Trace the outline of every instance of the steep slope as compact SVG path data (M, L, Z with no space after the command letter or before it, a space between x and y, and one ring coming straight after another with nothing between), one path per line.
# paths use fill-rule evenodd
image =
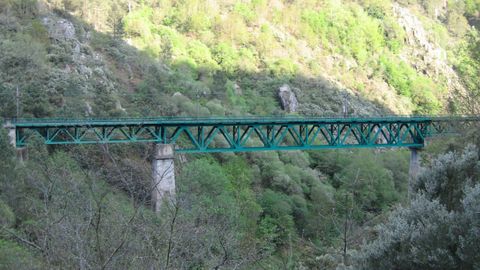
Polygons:
M245 2L185 1L51 1L14 0L0 3L0 115L30 117L127 117L170 115L260 115L283 114L319 115L360 114L364 115L461 112L476 112L479 81L471 78L478 73L478 34L466 24L477 17L478 7L449 4L433 9L427 1L394 4L387 1L356 1L341 3L334 1L249 1ZM3 168L0 173L0 205L2 232L0 236L0 260L16 253L28 265L40 264L45 268L171 268L333 268L342 263L348 263L348 255L337 251L346 246L351 250L369 236L363 229L380 221L391 206L405 200L408 162L405 151L338 151L194 155L178 159L178 204L157 216L148 210L150 179L148 159L151 150L149 145L129 145L102 147L31 147L30 158L21 166L13 160L13 151L1 135ZM290 89L298 104L285 111L278 95L280 89ZM4 260L12 267L20 267L12 261Z
M409 113L439 113L454 108L460 112L462 107L453 105L460 95L466 97L471 89L466 89L451 65L457 61L454 55L446 53L457 49L469 26L460 24L464 34L449 32L439 19L427 17L399 5L373 1L339 4L328 2L284 4L280 2L224 3L161 3L157 5L142 4L131 1L110 3L85 2L84 6L73 1L63 5L42 1L36 10L14 5L8 8L13 17L2 14L5 25L3 49L3 95L10 101L3 116L13 116L14 91L17 85L26 98L21 100L24 116L61 115L155 115L196 114L211 115L226 114L224 107L234 114L282 114L277 94L278 88L288 82L300 98L298 113L320 115L341 113L344 102L349 103L351 114ZM445 16L461 12L447 6L442 9ZM42 99L41 103L28 101L30 93ZM21 54L32 55L32 59L13 59ZM104 98L101 105L95 103L96 95ZM18 70L30 75L20 79ZM43 81L43 84L33 85L29 81ZM170 101L175 92L182 94ZM51 12L52 7L56 9L59 16ZM133 103L138 103L128 108L123 108ZM122 43L122 36L129 45ZM39 69L46 72L33 72ZM145 110L132 109L141 107Z

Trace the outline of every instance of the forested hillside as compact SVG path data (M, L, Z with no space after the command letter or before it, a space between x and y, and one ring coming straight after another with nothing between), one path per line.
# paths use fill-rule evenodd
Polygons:
M37 141L23 150L24 161L19 161L3 129L0 135L0 269L422 269L478 269L479 213L480 204L478 135L473 131L456 138L432 141L422 155L424 169L408 196L408 150L359 150L264 152L233 154L193 154L176 156L177 202L156 213L151 210L151 144L71 146L45 146ZM480 2L476 0L455 1L435 0L282 1L254 0L250 1L56 0L0 0L0 116L4 118L80 118L180 116L306 115L310 116L412 114L479 114L480 36ZM288 92L288 101L279 92Z

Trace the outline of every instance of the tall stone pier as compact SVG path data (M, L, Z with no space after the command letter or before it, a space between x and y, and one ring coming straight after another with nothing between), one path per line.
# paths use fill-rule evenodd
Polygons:
M161 207L164 202L171 203L175 203L175 184L174 161L174 145L170 144L155 144L155 145L152 163L152 176L153 180L152 197L152 203L153 207L156 212L160 211Z
M15 147L16 145L16 133L15 126L10 122L12 121L6 121L6 123L2 126L8 130L9 143Z
M3 124L3 128L6 128L8 132L7 134L9 139L9 143L16 149L16 153L17 159L21 162L23 162L26 156L26 149L24 148L20 148L16 147L16 131L15 126L10 122L12 121L6 121L4 125Z
M412 186L418 175L420 168L419 151L422 149L416 148L410 148L410 153L411 153L410 157L409 172L408 195L409 199L410 198L413 191Z

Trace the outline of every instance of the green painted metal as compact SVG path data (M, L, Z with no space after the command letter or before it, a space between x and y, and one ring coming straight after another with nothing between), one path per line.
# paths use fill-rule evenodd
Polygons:
M442 135L448 135L459 131L459 123L463 126L469 123L480 121L480 116L389 116L387 117L350 117L344 118L302 117L258 117L226 118L188 118L182 117L99 119L19 119L11 121L10 126L16 130L16 147L24 147L33 136L38 137L48 145L139 142L151 142L165 144L175 144L178 152L190 153L201 152L233 152L275 150L310 150L332 148L418 147L424 147L425 138Z

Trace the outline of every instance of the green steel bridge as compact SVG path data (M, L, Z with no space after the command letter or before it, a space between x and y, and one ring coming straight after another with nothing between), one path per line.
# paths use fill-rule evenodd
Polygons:
M274 150L310 150L332 148L359 148L400 147L423 148L428 137L456 134L473 123L480 121L480 116L471 115L469 116L402 116L368 117L303 117L299 116L267 117L243 117L197 118L175 117L103 119L15 119L8 121L5 126L13 132L16 147L25 147L35 136L49 145L138 142L149 142L175 145L175 151L181 153L210 152L232 152Z

